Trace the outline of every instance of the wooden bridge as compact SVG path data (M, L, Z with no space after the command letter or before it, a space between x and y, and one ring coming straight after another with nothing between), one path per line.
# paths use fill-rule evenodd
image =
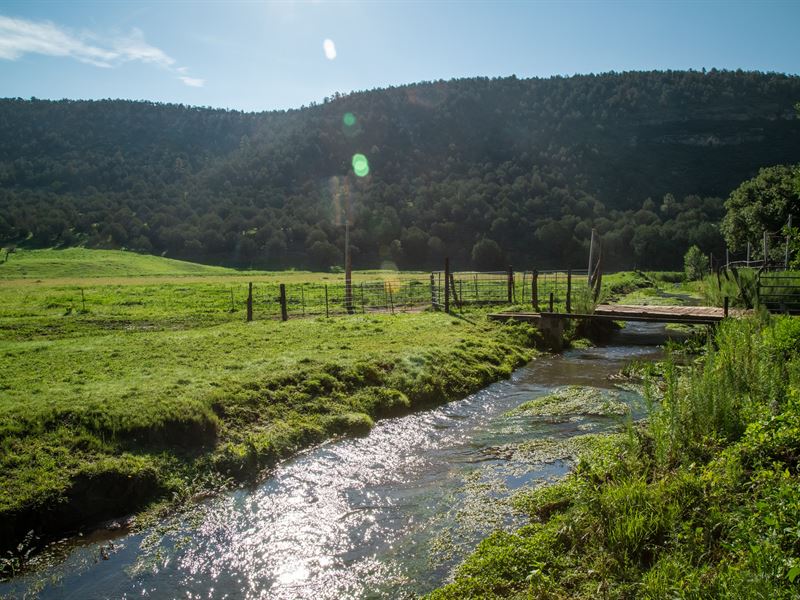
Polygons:
M650 306L628 305L598 305L593 313L589 314L566 312L499 312L488 315L490 319L500 321L523 321L535 323L547 342L554 347L560 347L565 321L569 319L578 319L612 321L631 321L696 325L713 325L729 317L740 317L749 311L737 310L730 311L726 308L690 306Z
M650 306L628 305L598 305L593 313L589 314L576 313L542 312L501 312L489 314L489 318L495 320L539 321L543 319L595 319L625 321L636 321L660 323L713 324L718 322L729 316L739 316L743 311L729 311L725 308L690 306Z

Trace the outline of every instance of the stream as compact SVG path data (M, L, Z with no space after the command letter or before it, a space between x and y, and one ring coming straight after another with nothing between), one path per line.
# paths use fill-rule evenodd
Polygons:
M566 351L559 355L541 357L515 371L509 380L497 382L468 397L431 410L379 421L367 437L334 440L311 449L279 465L270 477L254 487L232 491L206 501L147 530L131 533L103 531L59 546L36 557L26 573L0 585L0 597L15 598L268 598L272 599L413 598L445 583L453 570L484 536L499 528L514 529L525 522L508 500L516 491L563 477L573 464L563 451L528 453L514 451L522 444L544 439L567 441L574 436L617 428L621 418L584 414L537 416L513 410L525 402L570 385L595 387L632 407L634 416L642 415L642 402L636 392L618 387L610 377L631 361L653 361L662 357L663 326L631 323L606 346Z

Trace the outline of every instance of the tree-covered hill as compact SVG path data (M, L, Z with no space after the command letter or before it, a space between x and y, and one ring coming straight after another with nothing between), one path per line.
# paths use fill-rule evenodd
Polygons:
M543 79L480 78L418 84L333 97L322 104L291 111L252 113L126 101L76 101L0 100L0 241L43 246L83 243L98 247L125 247L177 257L229 264L325 267L342 262L342 210L347 198L352 205L355 266L368 268L389 260L401 267L425 267L449 255L459 266L487 267L509 261L520 267L583 266L591 227L603 234L606 266L678 266L687 247L695 243L707 252L722 252L718 222L724 211L722 198L764 166L800 161L800 121L792 108L800 97L800 77L764 73L711 71L625 73ZM350 163L356 152L368 157L369 175L357 178Z

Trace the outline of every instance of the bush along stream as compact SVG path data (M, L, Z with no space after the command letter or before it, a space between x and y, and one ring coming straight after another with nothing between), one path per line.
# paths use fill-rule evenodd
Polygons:
M105 530L55 544L32 558L24 571L0 586L0 596L20 597L31 593L43 598L170 597L188 594L209 597L329 598L356 597L401 598L427 593L441 585L483 537L498 529L510 532L526 523L513 498L528 489L563 478L588 449L617 443L617 437L605 437L631 416L641 418L644 408L640 387L616 375L633 361L650 361L662 357L658 346L638 344L640 338L650 341L645 327L640 333L624 333L610 346L569 350L559 355L544 355L510 373L511 377L468 395L467 387L497 376L509 359L487 352L469 368L484 374L468 380L469 369L442 360L452 390L461 390L462 400L380 420L363 436L332 439L278 463L261 483L218 494L134 530ZM529 328L492 328L499 347L524 348L529 344ZM477 366L491 361L498 366L487 371ZM423 385L425 377L415 377L415 385Z
M723 322L697 362L683 369L667 359L647 388L651 406L648 420L628 427L626 433L586 451L571 474L554 486L528 487L513 498L514 507L524 515L525 524L514 531L496 530L457 569L452 582L427 596L431 599L492 598L798 598L800 594L800 378L800 320L785 317L765 325L755 320Z

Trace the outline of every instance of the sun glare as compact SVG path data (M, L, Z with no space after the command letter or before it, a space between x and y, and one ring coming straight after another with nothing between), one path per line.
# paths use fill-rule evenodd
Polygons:
M352 161L352 166L355 173L358 177L363 177L369 174L369 164L366 156L362 154L358 153L353 156Z
M323 43L323 48L325 56L329 60L334 60L337 55L336 48L334 42L330 39L325 39Z

